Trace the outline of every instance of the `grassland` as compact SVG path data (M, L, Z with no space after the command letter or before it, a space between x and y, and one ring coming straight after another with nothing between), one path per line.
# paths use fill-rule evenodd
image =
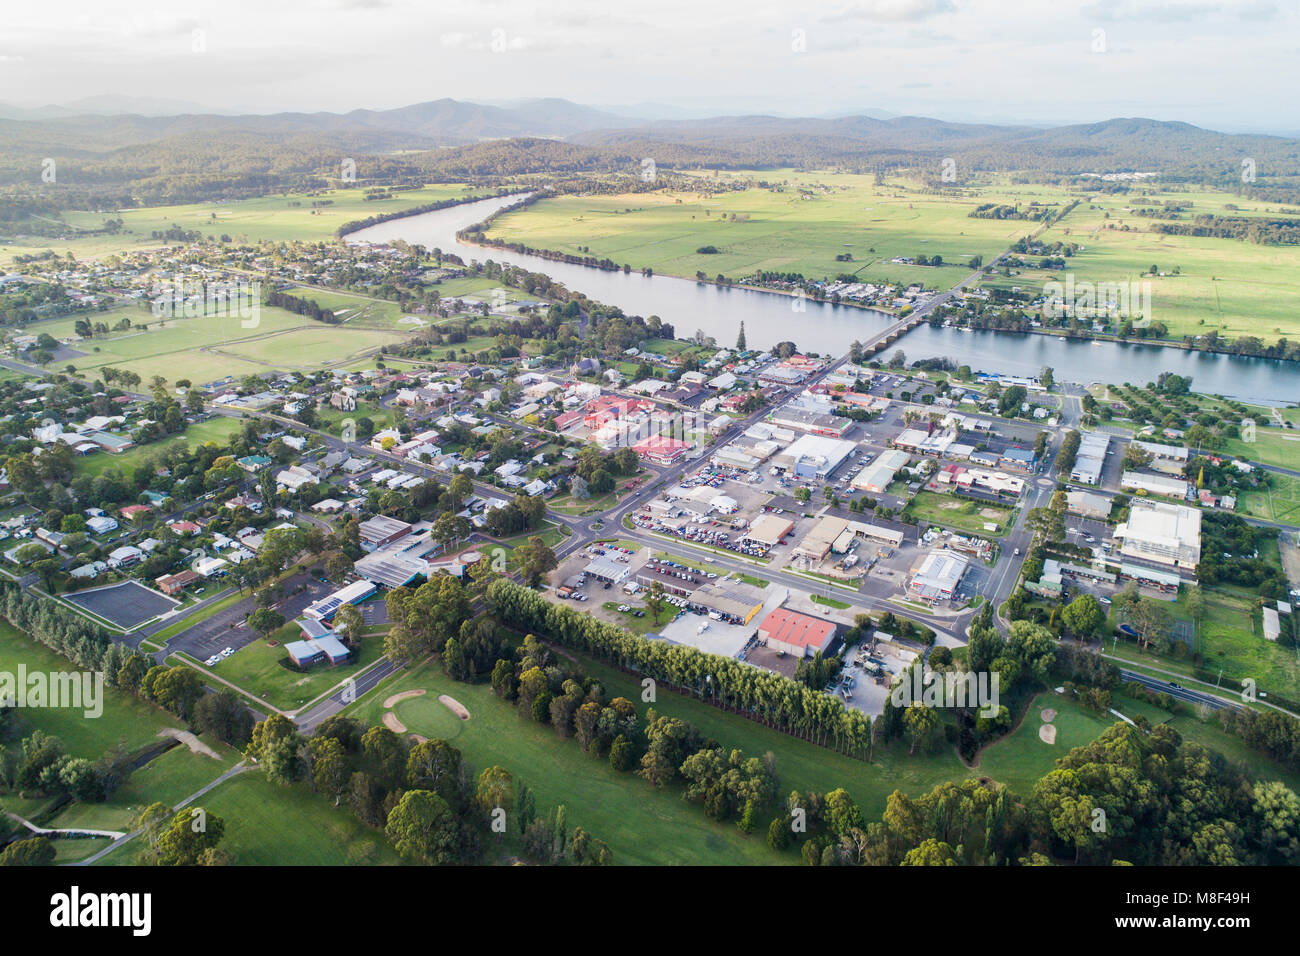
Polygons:
M282 194L253 199L119 210L115 213L69 212L65 217L70 227L67 240L34 237L19 244L0 246L0 262L8 262L13 255L51 248L62 256L70 251L78 257L95 256L162 245L160 240L152 239L150 234L176 225L214 239L226 235L239 242L313 240L332 239L342 224L379 214L405 210L440 200L475 198L486 195L465 184L430 184L420 189L396 193L392 199L365 201L362 189L331 190L313 194ZM77 231L99 230L106 219L119 217L123 220L123 231L117 235L77 235ZM312 206L326 200L328 205Z
M1253 334L1272 344L1280 335L1294 339L1300 332L1300 317L1291 306L1300 290L1300 247L1256 244L1236 240L1165 235L1147 231L1155 219L1135 215L1132 195L1090 195L1064 220L1042 233L1043 242L1076 242L1083 248L1066 262L1076 282L1151 282L1152 319L1165 324L1173 338L1215 331L1227 338ZM1181 214L1184 222L1200 215L1259 217L1269 214L1269 204L1225 193L1189 192L1152 186L1144 198L1190 203L1190 210ZM1024 269L986 282L990 286L1036 288L1048 281L1062 281L1061 270ZM1148 275L1153 264L1162 275Z
M158 732L165 728L184 726L181 720L144 701L106 689L102 696L102 713L97 717L88 717L82 709L46 707L20 709L17 714L24 727L24 735L37 729L61 738L70 754L95 759L107 749L122 744L133 750L146 744L158 742ZM21 663L29 673L77 672L76 665L32 640L5 622L0 622L0 670L15 673Z
M240 759L234 751L214 740L204 740L220 754L220 759L192 752L183 745L174 747L132 773L105 803L72 803L46 825L55 828L75 828L128 830L132 821L143 808L155 802L173 806L213 781Z
M170 382L184 377L200 386L272 370L299 369L305 371L354 361L386 344L401 342L405 335L397 331L331 325L315 322L276 307L262 306L256 318L235 315L157 318L148 310L130 305L94 314L94 321L112 325L123 317L131 319L132 329L77 344L77 350L85 354L56 363L60 370L70 364L78 374L93 378L103 366L133 370L147 383L156 374ZM56 337L71 335L74 316L32 323L24 329L29 333L47 332Z
M405 673L355 706L357 715L376 725L381 720L383 696L410 689L426 689L426 697L399 702L394 713L412 732L451 740L477 771L500 764L535 791L539 807L565 804L570 825L580 826L609 844L620 864L775 864L783 860L768 849L761 834L745 836L732 824L713 823L699 808L683 801L677 789L657 790L634 776L614 771L605 760L591 758L571 739L559 739L551 729L519 717L512 706L496 698L489 686L460 684L443 675L435 663ZM447 693L463 704L472 715L468 722L455 719L435 698Z
M399 861L381 832L364 827L346 808L335 808L325 795L313 792L307 784L282 787L268 781L261 772L251 771L237 775L206 794L197 804L224 821L225 831L220 845L236 865L257 866L293 865L298 866L336 866L370 864L396 865ZM141 841L131 841L100 860L97 865L123 865L132 863L145 847Z
M1224 687L1236 688L1246 678L1255 679L1259 690L1282 695L1294 700L1300 697L1300 656L1296 650L1264 639L1257 597L1240 588L1216 586L1203 588L1205 611L1196 633L1196 648L1202 656L1201 671L1213 680L1221 673ZM1194 670L1188 658L1157 654L1153 648L1139 650L1134 643L1108 641L1106 652L1136 661L1189 674ZM1170 609L1176 620L1190 622L1184 589ZM1118 622L1113 607L1107 621L1111 628Z
M969 273L965 263L977 254L988 260L1034 228L1033 223L968 218L968 213L982 202L1038 202L1064 204L1068 197L1057 187L1025 186L1010 190L992 187L939 196L896 183L876 187L872 176L780 170L722 176L751 183L748 189L712 194L687 190L612 196L569 196L546 200L495 220L489 236L577 255L591 255L667 274L693 278L698 271L738 278L763 270L800 273L809 278L830 278L849 272L861 281L914 283L946 289ZM947 265L938 268L891 264L891 258L939 254ZM710 245L720 251L703 255L696 251ZM836 256L850 254L853 261L837 261Z
M224 444L242 428L238 419L218 416L189 426L180 435L149 444L136 446L118 454L99 452L75 458L74 469L77 475L84 474L96 476L113 469L128 473L142 461L164 447L180 441L191 448L210 442Z
M998 536L1005 533L1012 510L982 501L922 490L917 493L908 505L906 511L920 523L931 523L982 536ZM988 522L997 526L991 532L984 527Z

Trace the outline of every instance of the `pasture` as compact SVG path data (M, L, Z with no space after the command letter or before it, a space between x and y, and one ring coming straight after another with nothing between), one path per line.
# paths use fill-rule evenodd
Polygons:
M947 289L968 274L967 261L977 254L987 261L1038 225L1032 222L968 218L969 212L984 202L1066 204L1066 192L1052 186L976 187L940 195L896 181L876 187L873 177L825 172L806 173L780 170L729 174L720 178L749 183L744 190L718 192L673 191L607 196L568 196L545 200L495 220L490 236L572 254L607 257L620 264L693 279L699 270L711 278L720 273L736 280L762 270L799 273L814 280L849 273L861 281L911 283ZM944 267L891 264L892 258L941 255ZM700 254L697 249L714 246L717 254Z

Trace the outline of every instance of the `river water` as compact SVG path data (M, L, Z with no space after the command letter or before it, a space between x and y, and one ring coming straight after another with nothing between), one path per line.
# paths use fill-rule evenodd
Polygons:
M391 220L348 235L348 242L385 242L399 239L459 255L464 261L492 259L549 275L569 289L634 315L656 315L674 327L677 337L690 338L699 329L725 347L734 344L742 320L749 347L769 347L784 339L795 342L801 349L839 356L847 352L851 343L895 321L885 313L742 289L723 288L676 277L607 271L458 242L455 233L519 199L505 196ZM944 329L922 324L891 345L883 355L902 349L909 360L942 356L980 371L1035 375L1045 366L1052 366L1058 381L1146 384L1164 371L1192 377L1195 390L1263 404L1283 404L1300 400L1300 364L1130 343L1080 341L1036 334Z

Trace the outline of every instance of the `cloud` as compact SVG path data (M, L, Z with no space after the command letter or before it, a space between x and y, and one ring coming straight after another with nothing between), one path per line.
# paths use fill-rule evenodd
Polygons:
M956 11L954 0L860 0L850 6L821 18L826 22L861 20L904 22L913 22L927 19L931 17Z
M1187 22L1221 16L1236 15L1242 19L1265 20L1274 18L1278 11L1275 3L1269 0L1162 0L1096 0L1081 7L1080 12L1083 16L1108 21L1137 20L1165 23Z

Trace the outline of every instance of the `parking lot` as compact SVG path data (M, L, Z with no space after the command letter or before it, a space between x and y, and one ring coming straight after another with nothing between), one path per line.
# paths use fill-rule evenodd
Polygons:
M166 653L184 653L200 661L204 661L230 647L237 651L256 639L256 634L244 624L245 618L257 608L252 595L200 622L167 642ZM274 608L288 621L296 619L307 606L336 590L335 586L320 581L303 572L295 575L283 582L286 594Z

